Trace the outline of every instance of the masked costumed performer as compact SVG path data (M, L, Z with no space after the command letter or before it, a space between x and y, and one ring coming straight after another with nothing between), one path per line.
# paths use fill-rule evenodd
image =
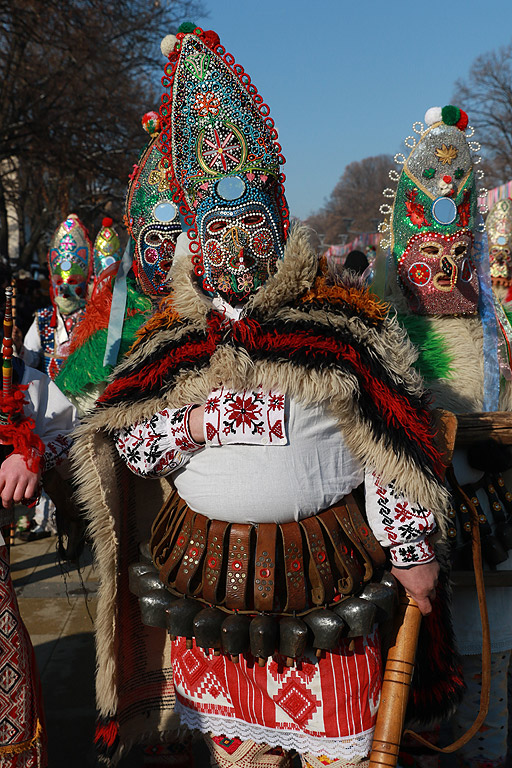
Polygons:
M42 474L58 466L62 472L71 442L69 434L78 424L76 410L46 375L28 367L19 359L14 359L12 385L4 356L4 389L0 403L0 441L4 447L4 456L0 469L0 496L3 508L3 523L11 522L13 503L31 500L39 494ZM10 574L9 553L0 533L0 610L2 627L0 674L11 683L0 688L0 767L9 768L44 768L47 764L45 726L39 679L34 653L30 638L21 618Z
M178 712L184 724L205 733L216 766L289 765L289 751L296 748L306 766L364 763L370 749L381 680L380 638L371 615L365 622L357 611L370 603L353 596L372 575L367 548L382 565L386 546L393 571L428 614L434 594L438 568L429 539L438 522L442 528L446 494L438 475L440 464L420 379L410 366L415 356L398 326L374 296L352 284L329 286L303 229L288 231L288 214L279 164L284 161L269 112L248 76L219 43L217 34L198 29L181 31L171 43L165 81L171 91L163 97L161 145L189 232L180 236L171 273L173 292L163 307L140 332L133 352L118 368L97 407L81 429L74 454L80 496L91 517L105 595L113 603L112 580L125 578L115 538L127 521L134 527L142 515L123 513L122 466L115 459L113 444L133 474L132 489L146 483L144 514L146 527L152 483L170 477L177 489L155 523L152 540L153 558L172 594L169 610L171 653ZM102 700L107 727L124 741L118 712L128 681L116 651L115 637L122 634L109 615L98 672L109 680L110 694ZM366 507L374 533L362 522L350 492L365 481ZM154 598L138 588L143 608ZM304 647L309 631L318 655ZM349 615L356 600L356 627Z
M52 305L36 312L36 316L24 339L23 346L16 350L26 364L34 368L42 368L51 378L55 378L68 352L70 340L74 329L82 318L85 310L87 291L92 269L92 247L85 228L75 214L70 214L65 221L60 224L52 239L48 256Z
M70 214L65 221L60 224L53 236L48 255L52 305L39 310L35 314L35 318L22 343L17 345L17 352L27 366L44 370L51 379L55 379L69 351L70 342L74 331L84 315L88 286L92 270L92 246L84 226L75 214ZM35 510L32 530L20 535L31 540L56 533L55 506L47 494L43 492Z
M181 225L176 206L173 202L171 189L162 166L163 157L156 144L161 131L159 114L149 111L142 119L143 128L150 136L130 177L126 201L125 219L130 239L125 259L127 275L123 273L117 281L113 276L119 267L121 255L116 246L117 261L107 265L106 258L111 259L112 244L120 240L110 227L103 227L95 242L95 271L97 275L97 287L87 306L84 317L74 332L68 356L56 380L57 385L77 406L81 414L90 410L101 393L118 359L122 359L134 341L138 329L155 311L161 299L170 293L170 284L167 279L172 262L177 237L181 232ZM113 302L113 289L118 297L125 292L120 304ZM105 244L110 248L105 255Z
M476 179L477 146L466 137L472 134L466 113L453 105L428 109L425 124L414 123L417 138L409 137L405 142L412 150L407 158L400 154L394 158L404 166L400 175L394 169L389 176L398 183L396 193L389 189L385 195L394 200L380 209L390 217L381 227L384 244L389 246L394 257L389 266L389 296L399 312L400 319L419 350L418 366L433 396L433 405L459 414L512 409L511 365L506 351L512 334L506 316L491 292L491 274L483 224L478 223ZM487 568L510 570L512 563L506 552L512 541L509 517L512 509L504 478L498 473L510 466L510 458L503 447L487 443L472 445L468 451L456 449L453 461L456 479L476 505L480 516L482 552ZM460 750L462 764L474 767L502 765L507 751L506 676L512 645L512 615L510 586L495 586L486 588L490 623L493 674L490 711L479 735ZM481 625L475 586L462 586L456 572L453 603L454 626L469 691L455 718L458 737L470 727L478 710L481 670ZM453 564L455 572L472 569L470 553L470 525L466 504L454 487L449 534L454 543ZM499 285L506 286L509 278L502 273L507 261L495 254L494 269L500 271Z

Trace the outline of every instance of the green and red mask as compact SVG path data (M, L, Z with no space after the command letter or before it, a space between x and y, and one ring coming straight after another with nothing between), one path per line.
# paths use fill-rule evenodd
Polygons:
M416 314L435 315L470 315L478 312L479 284L476 266L472 258L473 235L477 210L477 197L473 162L465 131L467 124L467 115L455 106L429 109L426 116L427 127L417 140L410 136L405 142L412 148L408 158L403 157L403 169L398 179L398 185L392 206L384 206L381 210L390 214L389 245L396 261L399 285L407 299L410 311Z
M160 120L157 113L149 112L142 119L143 128L151 135L151 140L143 151L131 176L126 199L126 218L129 233L134 241L135 247L133 268L141 289L145 294L156 297L166 296L170 291L170 284L167 279L173 261L177 238L182 231L177 205L173 199L174 188L169 181L164 167L162 154L158 148L157 141L160 131Z

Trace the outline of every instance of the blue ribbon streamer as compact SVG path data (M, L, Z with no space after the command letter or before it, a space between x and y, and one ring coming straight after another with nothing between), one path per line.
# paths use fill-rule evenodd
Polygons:
M483 411L497 411L499 407L500 377L500 370L498 354L498 328L494 305L494 296L491 285L487 233L476 231L473 252L473 256L476 263L480 286L479 303L479 311L483 332L484 384ZM478 216L477 224L482 223L482 217Z
M130 237L127 244L115 279L109 321L106 346L103 364L105 367L110 366L115 367L118 358L125 316L127 299L127 275L132 266L134 249L134 240Z

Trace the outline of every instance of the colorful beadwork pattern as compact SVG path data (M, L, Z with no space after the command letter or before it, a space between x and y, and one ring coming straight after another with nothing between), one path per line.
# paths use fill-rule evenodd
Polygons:
M497 202L489 212L486 222L486 228L488 235L491 279L493 284L508 287L512 286L512 199L505 199Z
M156 112L148 112L142 119L143 128L151 134L151 139L142 152L138 162L131 175L126 198L126 219L128 230L135 243L134 269L140 286L144 293L154 296L168 295L171 286L166 280L174 255L177 238L182 230L177 204L173 200L173 188L166 176L162 155L157 146L157 142L160 131L160 118Z
M279 169L284 159L270 112L245 71L220 44L217 34L196 28L192 33L178 33L162 82L171 91L163 95L160 111L163 128L159 143L170 178L178 189L175 198L188 229L194 269L205 291L218 293L228 299L243 300L255 292L276 269L278 259L282 258L289 217L283 186L285 178Z
M63 314L67 314L85 305L87 289L92 270L92 246L85 228L79 218L74 214L70 214L59 226L53 236L51 242L48 257L51 280L52 301L57 305Z
M406 146L412 149L409 156L397 155L394 160L403 164L396 192L385 190L385 196L394 198L393 205L382 205L381 211L390 216L390 222L381 226L381 232L389 234L389 244L396 260L399 283L408 301L410 311L417 314L464 315L475 314L478 309L479 286L476 267L471 255L477 210L477 198L474 162L465 133L468 117L463 111L450 105L441 109L433 107L426 115L427 129L415 129L420 135L418 140L412 136L406 138Z
M38 329L43 355L44 372L53 380L56 378L68 354L69 341L63 345L57 345L55 334L55 329L52 323L54 312L53 306L51 306L37 310L36 316ZM63 317L69 340L75 328L83 318L85 311L85 307L80 307L78 310Z
M107 268L111 268L121 260L122 256L121 245L119 237L115 229L111 218L105 217L102 222L102 226L96 238L94 245L93 258L94 274L98 279Z

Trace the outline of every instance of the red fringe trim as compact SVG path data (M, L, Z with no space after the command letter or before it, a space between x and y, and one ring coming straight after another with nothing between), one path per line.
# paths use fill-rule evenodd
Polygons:
M108 719L100 717L97 721L94 739L95 746L98 753L109 758L115 753L119 740L119 724L115 718Z
M27 390L28 386L18 386L10 396L2 395L0 402L0 412L6 417L8 423L0 425L0 436L4 444L13 446L13 451L8 455L21 454L29 470L37 474L43 470L44 445L41 439L35 432L35 423L33 419L25 417L23 410L24 401L23 390Z
M112 293L110 281L106 281L105 283L101 282L88 304L84 315L82 319L76 327L73 332L69 350L70 355L77 349L83 346L92 335L101 329L107 328L108 326L112 301Z

